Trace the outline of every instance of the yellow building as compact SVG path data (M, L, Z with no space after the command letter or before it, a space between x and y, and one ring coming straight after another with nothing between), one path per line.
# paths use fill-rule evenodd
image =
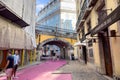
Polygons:
M120 21L119 23L120 17L120 4L119 6L120 1L118 0L76 0L77 4L77 8L78 20L76 24L76 28L78 36L77 40L81 43L81 47L77 49L83 53L79 53L82 54L84 57L85 52L87 55L87 61L94 63L96 67L96 70L102 74L104 74L108 76L117 78L117 80L119 80L120 78L120 48L120 36ZM87 45L82 45L84 43Z
M74 46L73 45L76 43L76 39L62 37L58 36L60 37L57 37L53 35L41 34L39 34L36 36L37 48L38 51L45 46L50 45L55 45L59 47L61 52L61 56L65 57L67 59L68 58L68 54L66 53L68 53L70 48ZM65 55L64 56L64 54L65 54ZM75 55L76 57L76 54Z

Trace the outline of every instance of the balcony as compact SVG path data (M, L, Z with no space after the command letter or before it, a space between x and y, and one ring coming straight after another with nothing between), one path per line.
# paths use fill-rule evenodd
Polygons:
M84 0L84 2L81 9L79 10L81 11L76 24L76 29L78 32L80 28L80 26L81 28L84 23L86 19L90 13L93 7L98 0Z

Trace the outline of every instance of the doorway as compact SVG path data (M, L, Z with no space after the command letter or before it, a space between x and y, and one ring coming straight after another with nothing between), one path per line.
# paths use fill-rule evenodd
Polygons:
M86 46L84 46L82 47L83 51L83 59L86 65L87 63L87 55Z
M99 43L100 45L100 49L104 50L103 51L103 52L99 54L102 54L103 53L104 58L104 62L105 66L106 74L107 75L111 77L113 76L113 72L112 63L111 55L110 46L108 33L108 29L103 30L105 31L100 31L102 32L98 34L99 36L100 41L101 39L101 43ZM102 56L102 58L103 58L103 57Z

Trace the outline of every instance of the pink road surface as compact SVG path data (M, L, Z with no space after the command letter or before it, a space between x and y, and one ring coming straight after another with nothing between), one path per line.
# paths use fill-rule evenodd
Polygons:
M20 78L14 79L12 80L72 80L71 74L52 74L55 70L61 67L65 64L66 64L66 61L47 61L47 62L39 64L39 65L32 66L21 70L17 72L17 76ZM1 77L0 76L0 80L6 80L5 76Z

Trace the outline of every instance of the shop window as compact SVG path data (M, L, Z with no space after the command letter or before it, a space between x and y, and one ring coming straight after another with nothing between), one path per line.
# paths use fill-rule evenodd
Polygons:
M88 46L91 47L93 46L92 40L89 40L88 42Z
M3 56L3 52L1 50L0 52L0 64L1 64Z

